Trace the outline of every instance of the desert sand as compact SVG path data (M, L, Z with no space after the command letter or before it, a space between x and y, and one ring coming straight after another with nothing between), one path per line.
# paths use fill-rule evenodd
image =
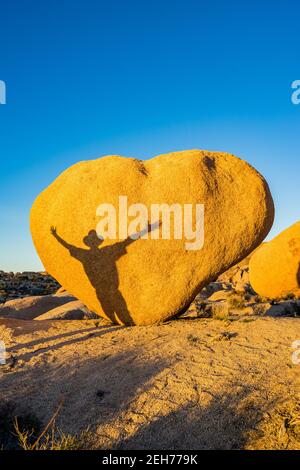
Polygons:
M63 403L56 421L57 427L67 433L76 434L89 427L89 448L150 449L297 449L300 444L300 398L299 377L300 365L294 365L291 360L291 343L300 337L300 321L295 318L278 318L242 316L230 321L210 318L178 319L160 325L137 327L125 327L108 324L104 320L48 321L0 319L0 333L6 343L8 356L7 365L0 368L1 403L15 404L18 414L31 413L45 425L63 399Z

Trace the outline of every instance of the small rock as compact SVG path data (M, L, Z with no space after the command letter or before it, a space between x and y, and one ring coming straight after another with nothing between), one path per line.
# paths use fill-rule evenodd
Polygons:
M220 282L212 282L209 284L203 289L201 291L196 298L199 298L204 299L208 298L213 294L216 292L224 290L223 289L223 284Z
M224 301L214 302L208 303L205 307L205 312L207 316L212 317L218 319L223 319L227 318L229 314L229 310L228 303L225 299Z
M106 392L102 390L98 390L96 393L96 395L100 400L101 402L105 396L108 392Z
M17 299L6 302L0 306L0 317L7 318L13 318L27 320L31 320L52 309L60 306L66 303L74 300L74 296L64 296L47 295L43 296L34 296Z
M272 305L271 304L267 302L262 302L264 303L260 303L254 304L251 306L253 310L254 315L258 315L262 316L267 314L267 312L269 312L272 307Z
M273 317L290 316L300 316L300 301L284 301L277 304L271 305L270 309L266 310L266 315Z
M35 318L37 320L77 320L86 319L99 318L99 316L88 309L82 302L78 300L73 300L75 301L68 302L60 306L50 310L47 312ZM57 298L62 298L61 296Z
M219 290L221 291L214 292L208 299L209 302L214 302L223 300L227 300L229 296L230 296L232 291Z

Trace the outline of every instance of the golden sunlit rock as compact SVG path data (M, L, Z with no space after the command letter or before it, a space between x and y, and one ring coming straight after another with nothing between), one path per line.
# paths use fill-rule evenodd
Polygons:
M250 282L254 290L262 297L275 298L282 298L292 294L296 296L300 296L300 221L282 232L271 241L262 245L252 256L249 264Z
M261 243L272 226L274 214L273 202L267 183L259 173L244 161L229 154L192 150L161 155L146 161L116 156L109 156L76 164L65 171L47 188L38 196L31 210L31 232L38 253L47 271L56 278L61 285L80 300L91 310L116 323L125 324L150 324L166 320L184 309L201 289L221 273L245 257ZM204 205L204 244L201 249L201 240L193 246L184 225L183 237L175 239L171 223L171 239L162 238L166 223L163 218L150 218L152 204L178 204L183 211L187 205ZM116 239L106 239L102 241L99 237L99 225L102 212L97 209L102 204L109 204L116 208ZM130 239L121 224L120 200L124 204L125 196L128 210L128 228L130 233L136 232L144 238ZM140 204L148 211L134 231L133 221L135 215L132 204ZM147 223L152 224L147 232ZM197 235L202 231L199 225ZM110 226L110 234L115 231Z

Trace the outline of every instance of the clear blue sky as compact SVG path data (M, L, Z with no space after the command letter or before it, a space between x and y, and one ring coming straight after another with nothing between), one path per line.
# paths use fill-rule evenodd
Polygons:
M9 0L0 0L0 78L7 84L7 105L0 105L0 204L1 216L0 239L0 270L41 270L29 233L29 209L36 195L64 169L77 161L110 154L148 158L163 152L193 148L228 151L245 159L263 173L270 185L276 205L276 219L271 236L299 219L300 177L300 106L291 104L291 83L300 77L300 51L299 47L300 5L297 0L274 1L128 0Z

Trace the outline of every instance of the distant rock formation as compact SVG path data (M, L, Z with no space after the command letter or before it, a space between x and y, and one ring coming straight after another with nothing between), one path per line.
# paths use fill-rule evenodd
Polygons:
M59 283L53 278L45 272L16 272L18 273L0 271L0 304L7 301L28 296L46 295L56 292L59 287Z

